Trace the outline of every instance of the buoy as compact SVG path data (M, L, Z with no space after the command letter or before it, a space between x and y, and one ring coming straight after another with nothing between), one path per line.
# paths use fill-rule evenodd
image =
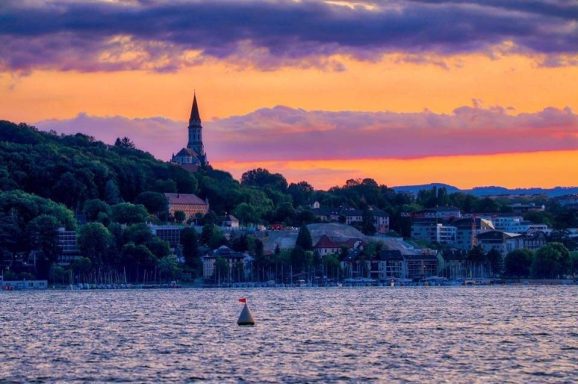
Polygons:
M247 305L247 301L246 298L242 298L238 301L244 303L244 306L242 311L237 322L238 326L254 326L255 322L249 309Z

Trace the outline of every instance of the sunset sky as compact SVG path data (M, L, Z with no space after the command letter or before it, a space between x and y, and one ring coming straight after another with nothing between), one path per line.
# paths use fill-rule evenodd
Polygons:
M30 123L41 129L67 133L84 132L111 144L118 136L128 136L140 147L165 161L186 144L186 124L195 90L198 98L208 159L214 167L227 170L237 177L250 168L261 167L284 174L290 181L306 180L319 188L327 188L351 178L370 177L389 186L441 182L463 187L494 185L513 187L578 186L578 3L574 0L323 1L107 0L1 0L0 5L0 119Z

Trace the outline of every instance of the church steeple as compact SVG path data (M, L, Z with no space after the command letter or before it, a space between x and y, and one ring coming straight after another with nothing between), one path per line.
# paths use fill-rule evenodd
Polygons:
M201 119L200 116L196 97L196 93L194 93L194 98L191 112L189 122L189 124L194 123L201 123Z
M206 165L207 163L202 137L202 128L200 115L197 101L195 92L191 112L188 127L188 139L187 148L193 150L196 158L202 166Z

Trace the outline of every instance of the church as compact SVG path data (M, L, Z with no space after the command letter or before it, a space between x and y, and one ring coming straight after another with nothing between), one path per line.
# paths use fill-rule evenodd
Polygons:
M178 165L191 172L197 171L199 167L204 167L208 164L202 139L202 127L197 100L195 93L188 126L188 142L186 148L181 149L177 154L172 155L171 162Z

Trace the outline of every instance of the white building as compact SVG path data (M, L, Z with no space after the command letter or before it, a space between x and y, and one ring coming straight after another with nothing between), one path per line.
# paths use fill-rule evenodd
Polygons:
M430 243L451 244L455 243L457 234L457 229L455 226L445 225L441 223L437 223L432 220L424 220L422 221L417 221L412 224L412 229L411 236L413 239L425 241Z
M513 233L543 232L548 234L552 230L545 224L537 224L530 221L524 220L522 216L495 216L492 220L496 229L501 231Z

